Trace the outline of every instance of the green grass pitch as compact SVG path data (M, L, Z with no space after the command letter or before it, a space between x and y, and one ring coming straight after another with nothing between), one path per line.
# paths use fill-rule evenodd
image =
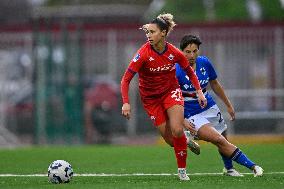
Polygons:
M187 182L180 182L176 175L176 165L172 147L159 145L155 146L116 146L112 145L108 146L68 146L36 147L9 149L0 149L0 188L67 188L71 189L104 188L119 188L123 189L130 188L171 188L217 189L221 188L232 189L265 189L270 188L277 189L284 188L284 144L257 144L243 145L239 146L250 158L264 168L265 172L264 177L254 178L252 174L245 174L245 177L237 178L227 177L220 174L204 174L207 173L221 173L223 167L216 148L211 145L205 144L201 144L201 155L197 156L192 153L188 154L188 164L187 168L190 175L191 180ZM62 159L68 161L72 166L75 174L99 174L103 173L108 174L117 174L113 176L74 176L71 183L55 185L48 182L47 176L24 176L22 175L43 174L47 174L47 169L50 163L58 159ZM238 170L243 173L251 173L248 169L235 165ZM134 173L153 174L158 174L153 176L147 175L130 175ZM5 174L17 174L23 176L5 176ZM170 175L158 175L162 173L172 174ZM122 173L122 177L117 175Z

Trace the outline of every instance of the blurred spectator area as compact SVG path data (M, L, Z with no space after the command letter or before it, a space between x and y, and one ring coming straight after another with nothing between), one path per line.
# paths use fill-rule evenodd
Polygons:
M154 128L141 106L136 80L134 79L130 88L130 95L133 113L130 121L123 120L120 114L121 101L118 88L121 78L130 60L137 50L145 41L144 33L138 29L140 25L106 25L86 23L78 25L74 23L61 25L56 22L47 26L41 23L42 28L36 31L26 25L23 29L19 27L2 30L0 38L1 56L1 89L0 101L2 109L1 123L10 130L20 135L33 135L41 128L39 135L50 135L58 138L58 133L78 133L78 125L82 125L83 138L90 142L96 141L95 137L101 128L102 134L110 135L123 134L132 135L153 132ZM238 120L230 131L236 133L251 133L251 129L260 133L278 133L283 131L284 106L283 81L283 48L284 34L283 23L265 23L263 24L234 24L178 25L173 34L170 35L169 41L178 46L180 38L186 33L193 33L199 35L202 40L201 53L210 57L219 75L220 80L236 108ZM37 94L38 114L40 122L35 121L32 112L35 100L33 93ZM82 111L89 113L89 117L80 113L80 106L82 96ZM103 114L109 110L117 110L110 113ZM245 125L251 125L252 120L256 123L249 127ZM95 125L94 121L103 121ZM268 125L264 120L271 120ZM88 132L93 136L87 136ZM102 117L93 117L98 115Z
M0 3L0 23L9 25L11 24L28 23L29 19L30 20L32 13L32 4L27 0L1 0Z
M161 10L173 13L178 24L175 29L170 35L168 41L178 46L182 35L189 33L198 35L202 38L201 54L208 56L217 70L218 76L235 107L237 120L230 128L230 132L237 134L268 133L275 134L284 133L283 121L284 117L284 29L283 16L266 16L266 10L277 5L277 14L283 10L279 1L271 0L269 6L263 6L267 1L258 1L262 8L262 20L248 22L243 20L250 19L246 0L236 2L219 0L187 1L183 4L179 1L145 0L123 0L119 1L103 0L96 1L80 0L9 0L0 2L0 24L0 127L4 128L18 136L21 140L38 143L63 142L67 143L96 142L108 142L109 137L116 135L124 135L133 136L148 133L156 133L154 127L142 108L138 92L137 75L133 80L129 91L132 107L132 117L129 122L121 117L121 102L119 88L121 78L130 61L138 49L145 41L145 33L139 29L143 23L148 21ZM230 18L229 12L243 17L232 17L235 22L217 23L224 18ZM226 9L220 7L227 5ZM210 21L201 24L205 20ZM223 13L218 12L223 9ZM213 15L213 19L208 17Z
M100 75L93 78L86 83L85 92L85 96L84 109L86 141L88 143L109 143L113 134L121 133L125 133L125 125L120 123L124 120L122 120L122 116L119 114L121 102L120 101L120 90L119 86L116 82L106 75Z

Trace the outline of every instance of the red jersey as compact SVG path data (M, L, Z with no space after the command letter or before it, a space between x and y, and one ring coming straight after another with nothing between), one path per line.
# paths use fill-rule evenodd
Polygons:
M166 42L165 50L161 53L155 51L153 47L147 41L138 51L130 63L121 83L121 88L123 103L128 102L128 89L129 83L132 78L137 71L139 75L139 84L140 94L142 99L153 98L159 98L171 90L179 87L175 72L175 63L179 63L181 66L187 73L190 79L193 80L193 84L197 89L200 89L200 85L194 72L190 66L188 61L181 51L171 44Z

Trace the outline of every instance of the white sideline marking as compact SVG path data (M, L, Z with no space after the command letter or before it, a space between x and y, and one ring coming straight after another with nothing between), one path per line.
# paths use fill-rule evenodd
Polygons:
M83 177L114 177L133 176L171 176L176 175L178 174L164 173L159 173L155 174L147 173L141 173L123 174L113 174L97 173L99 174L93 173L95 174L89 173L91 174L74 174L74 176ZM0 177L43 177L47 176L47 174L0 174ZM187 175L196 175L200 176L205 175L221 175L224 173L191 173ZM284 174L284 172L265 172L264 175ZM249 175L253 173L251 173L242 173L240 174Z

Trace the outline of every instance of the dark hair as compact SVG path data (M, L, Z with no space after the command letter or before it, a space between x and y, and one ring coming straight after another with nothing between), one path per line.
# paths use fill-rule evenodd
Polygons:
M199 47L202 43L199 37L194 35L189 35L191 34L187 35L186 35L181 39L180 44L180 48L182 51L190 44L196 44L198 47L199 50Z
M167 21L162 18L158 18L158 17L154 19L149 23L152 23L157 24L157 25L160 29L161 31L166 30L166 33L168 33L169 29L169 23L167 23Z

